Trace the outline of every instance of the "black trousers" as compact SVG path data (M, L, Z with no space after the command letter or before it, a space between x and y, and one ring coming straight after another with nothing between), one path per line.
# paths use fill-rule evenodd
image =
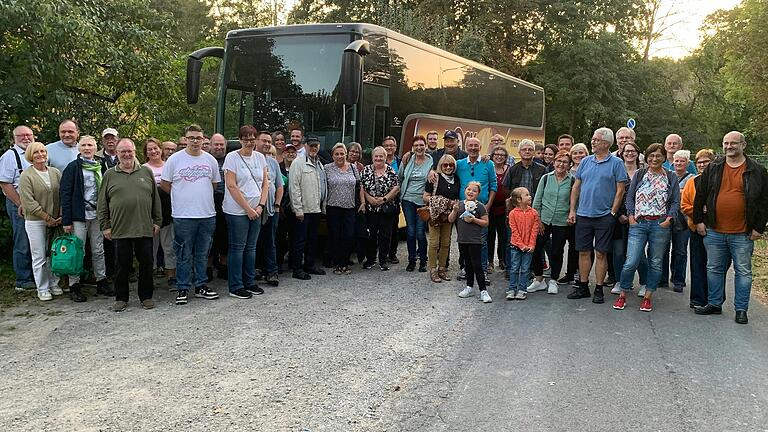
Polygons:
M565 243L568 238L569 226L556 226L544 224L544 236L538 236L531 265L535 276L543 276L543 255L545 250L549 259L551 279L555 280L559 279L563 264ZM547 248L548 243L550 247Z
M277 236L275 241L277 252L277 258L278 270L282 269L286 255L290 250L290 245L292 244L293 232L295 228L296 218L292 210L285 208L281 217L278 223Z
M128 302L129 298L129 275L131 271L134 255L138 263L138 295L140 301L152 298L153 292L153 239L150 237L141 237L139 238L113 239L114 248L116 260L116 273L114 281L116 300Z
M327 206L326 210L328 230L328 235L332 261L333 266L338 267L346 266L352 249L355 226L355 215L356 209L331 206Z
M315 268L315 257L317 249L318 230L322 213L305 213L302 221L296 220L293 233L293 241L291 251L291 258L292 270L297 271L302 269L307 270Z
M397 217L397 213L388 212L386 213L368 211L366 214L366 220L369 233L369 237L367 251L367 261L372 262L376 261L376 253L378 249L379 262L380 266L386 264L390 255L390 243L392 238L393 220Z
M482 291L486 290L484 269L482 268L481 253L483 245L481 244L471 244L459 243L458 245L460 253L464 257L465 263L466 278L467 286L472 287L474 284L474 279L477 278L478 288Z
M573 277L578 274L579 266L578 268L579 255L575 245L575 226L567 226L567 239L569 247L567 258L566 276Z
M496 241L496 237L498 237L498 243L496 246L496 250L499 263L506 263L506 251L510 240L507 236L507 217L504 213L500 215L489 215L489 221L487 242L488 250L488 263L492 264L494 260L494 245Z

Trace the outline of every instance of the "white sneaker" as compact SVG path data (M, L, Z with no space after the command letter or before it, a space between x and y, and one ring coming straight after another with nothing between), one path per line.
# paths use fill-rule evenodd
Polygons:
M534 280L527 288L527 292L532 293L532 292L541 291L547 289L547 284L544 280L538 281L534 279Z
M58 285L55 285L50 288L50 294L57 295L55 296L63 295L64 292L63 291Z
M483 290L482 292L481 290L480 300L484 303L491 303L492 301L491 297L490 296L487 291L488 290Z
M37 295L40 301L49 301L53 299L53 298L50 291L38 291Z
M617 295L621 293L621 288L618 283L610 290L611 294L617 294Z
M515 295L515 299L518 300L525 300L527 297L527 293L524 291L517 291Z
M514 291L507 291L506 294L505 299L508 300L515 300L516 292Z
M645 296L646 292L646 288L645 286L641 286L641 287L638 291L637 296L642 298L643 297Z
M457 295L461 298L467 298L472 296L473 294L473 288L468 286L467 286Z
M548 286L547 293L553 295L558 294L558 286L556 281L551 279L550 279L548 283Z

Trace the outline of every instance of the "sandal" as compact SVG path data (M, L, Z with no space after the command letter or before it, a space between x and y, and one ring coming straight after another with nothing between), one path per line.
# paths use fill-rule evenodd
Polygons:
M440 268L442 269L438 269L438 275L442 280L446 281L450 281L451 279L447 274L447 269L445 268Z
M436 269L432 269L430 272L430 277L432 282L436 283L440 283L443 281L439 275L437 270Z

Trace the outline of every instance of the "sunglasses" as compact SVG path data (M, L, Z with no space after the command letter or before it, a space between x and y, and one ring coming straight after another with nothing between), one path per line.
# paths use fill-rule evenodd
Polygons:
M455 165L454 164L446 163L441 165L443 168L454 167L455 169Z

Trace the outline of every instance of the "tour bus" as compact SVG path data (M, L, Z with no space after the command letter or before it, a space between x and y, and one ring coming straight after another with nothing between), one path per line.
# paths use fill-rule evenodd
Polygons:
M516 155L516 144L526 137L538 143L544 143L545 94L540 87L379 26L361 23L294 25L235 30L228 33L223 47L203 48L189 55L187 66L187 100L191 105L198 101L201 65L205 58L214 57L221 59L219 76L215 130L230 139L236 139L239 126L252 123L258 129L273 130L301 126L307 135L318 136L323 149L329 150L336 142L360 142L367 160L372 148L380 144L385 136L397 136L400 154L409 149L411 138L435 130L442 136L448 130L457 131L461 147L468 136L480 138L485 154L492 135L498 133L505 137L508 149Z

